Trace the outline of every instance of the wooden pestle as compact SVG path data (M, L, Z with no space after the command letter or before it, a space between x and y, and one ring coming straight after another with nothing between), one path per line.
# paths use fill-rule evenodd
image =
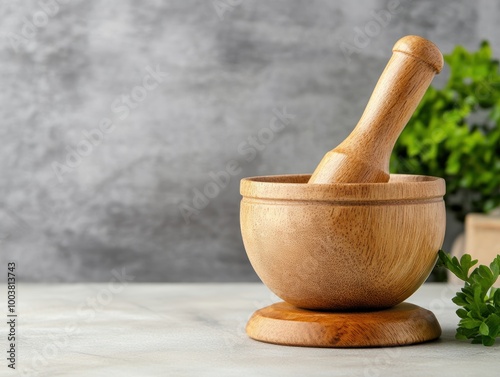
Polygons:
M435 74L441 71L443 64L443 57L438 48L431 42L419 36L406 36L399 40L393 47L393 54L382 74L357 125L350 135L338 146L325 155L315 170L308 183L320 184L339 183L370 183L389 182L389 162L394 144L413 113L428 87Z

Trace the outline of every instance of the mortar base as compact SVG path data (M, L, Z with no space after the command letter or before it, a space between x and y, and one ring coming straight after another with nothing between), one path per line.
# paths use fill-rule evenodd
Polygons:
M437 339L441 334L441 328L436 318L432 312L416 305L404 302L394 307L384 310L365 312L327 312L302 309L293 306L285 302L279 302L256 311L247 323L246 332L252 338L259 341L281 345L315 347L327 347L338 348L396 346L415 344Z

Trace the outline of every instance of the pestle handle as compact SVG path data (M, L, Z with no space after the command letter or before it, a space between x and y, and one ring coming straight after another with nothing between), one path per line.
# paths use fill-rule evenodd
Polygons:
M415 36L406 36L399 40L393 47L393 54L382 74L357 125L350 135L337 147L326 154L310 178L309 183L366 183L387 182L389 178L389 162L391 153L397 139L418 105L434 76L441 71L443 64L443 57L438 48L431 42L421 37Z

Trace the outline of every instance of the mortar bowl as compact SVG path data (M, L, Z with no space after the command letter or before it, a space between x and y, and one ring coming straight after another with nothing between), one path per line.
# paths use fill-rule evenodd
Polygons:
M414 293L424 282L432 270L443 242L446 223L444 202L445 182L442 178L413 175L391 175L388 183L341 184L307 184L310 175L280 175L255 177L242 179L240 189L241 195L240 222L243 241L249 259L256 273L267 287L285 301L299 308L315 310L346 311L383 309L397 305Z

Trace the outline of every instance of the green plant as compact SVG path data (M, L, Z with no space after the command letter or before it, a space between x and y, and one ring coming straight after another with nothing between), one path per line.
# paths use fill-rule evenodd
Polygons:
M469 254L462 255L460 261L455 257L451 257L440 249L439 254L439 263L445 267L459 278L465 282L464 288L451 300L460 307L456 312L460 319L456 334L456 339L472 339L472 343L481 343L486 346L494 345L496 337L500 336L500 289L492 287L498 278L500 270L500 254L495 258L489 267L482 265L476 268L469 274L470 268L477 264L477 260L473 260Z
M429 175L443 177L447 184L446 206L453 211L458 219L462 221L468 212L488 212L500 205L500 75L498 60L493 60L490 45L484 41L477 52L469 52L462 46L456 47L452 53L443 57L449 68L449 78L443 89L429 88L395 146L391 160L391 171L396 173Z

